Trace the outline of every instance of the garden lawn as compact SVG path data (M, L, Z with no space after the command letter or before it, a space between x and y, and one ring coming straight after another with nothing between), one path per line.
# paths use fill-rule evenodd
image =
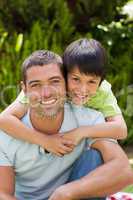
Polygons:
M125 192L133 193L133 185L131 185L129 186L122 190ZM129 161L133 169L133 158L132 158L130 159L129 160Z
M122 191L126 192L133 193L133 185L131 185L127 187Z

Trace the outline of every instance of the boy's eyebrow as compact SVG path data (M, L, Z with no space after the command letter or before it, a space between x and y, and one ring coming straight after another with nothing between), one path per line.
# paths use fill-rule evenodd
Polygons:
M75 76L79 77L79 75L73 73L69 74L72 76Z
M98 78L98 77L94 75L95 76L91 76L92 79L97 80ZM79 75L72 73L74 74L70 74L73 76L79 77ZM87 76L86 73L85 75Z

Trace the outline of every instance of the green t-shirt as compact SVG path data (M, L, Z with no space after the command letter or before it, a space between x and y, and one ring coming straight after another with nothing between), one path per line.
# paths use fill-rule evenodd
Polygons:
M91 98L86 104L86 106L97 110L103 113L104 117L108 117L115 116L122 113L121 112L121 111L117 103L117 100L113 93L111 89L111 84L105 80L101 82L101 84L96 93L96 95Z
M117 103L117 100L113 93L111 89L111 84L105 80L101 82L101 84L97 91L95 96L91 97L87 103L84 105L87 107L95 109L103 113L103 114L105 118L108 117L115 116L122 113ZM28 98L24 95L23 91L19 94L18 99L21 103L26 104L28 103Z

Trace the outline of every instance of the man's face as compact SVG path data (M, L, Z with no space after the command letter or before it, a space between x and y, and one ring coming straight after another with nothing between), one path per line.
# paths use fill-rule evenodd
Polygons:
M31 108L35 110L36 113L42 116L51 117L57 115L58 112L63 108L64 104L66 90L65 87L65 82L62 74L58 65L56 64L46 64L48 65L40 66L34 66L28 69L26 73L26 83L23 88L25 92L29 99L30 105Z
M100 83L101 79L101 77L94 75L87 75L79 71L78 67L76 67L69 73L68 74L67 79L68 95L70 99L74 104L78 105L82 105L86 103L91 97L95 95Z

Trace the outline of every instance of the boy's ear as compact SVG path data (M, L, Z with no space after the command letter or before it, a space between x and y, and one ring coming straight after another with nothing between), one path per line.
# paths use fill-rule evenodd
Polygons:
M21 88L26 95L26 86L22 80L20 83L21 84Z

